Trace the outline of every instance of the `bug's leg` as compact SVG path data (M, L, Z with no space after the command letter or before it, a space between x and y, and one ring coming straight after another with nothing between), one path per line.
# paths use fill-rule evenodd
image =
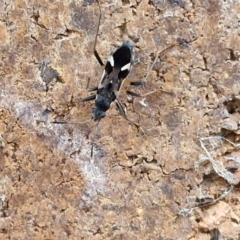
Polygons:
M81 102L90 101L95 100L96 96L95 94L93 95L91 95L81 100Z
M128 94L134 97L142 97L142 95L136 93L128 90L127 93Z
M93 88L88 88L87 91L92 92L93 91L97 91L98 89L98 87L91 87Z
M133 86L146 86L148 78L150 74L159 57L168 50L178 45L174 44L173 44L162 51L157 53L157 54L154 60L148 69L146 76L144 77L142 81L140 81L130 82L130 85ZM131 91L128 91L126 92L134 97L144 97L153 93L157 91L159 91L162 89L157 89L159 90L155 90L149 93L142 95L135 93Z
M132 86L139 87L145 86L144 85L142 81L139 81L135 82L130 82L131 87ZM133 97L142 97L142 95L129 90L128 90L125 92Z
M176 44L173 44L162 51L157 53L155 58L152 63L148 69L146 76L144 77L142 81L131 82L130 84L133 86L145 86L147 82L148 78L150 74L150 72L151 72L159 57L160 56L165 52L170 49L176 46Z
M140 125L137 124L128 118L124 109L121 103L116 99L115 102L118 109L121 115L128 121L137 127L137 129L139 129L144 135L144 132Z
M36 122L36 123L40 123L49 124L47 123L56 124L84 124L88 123L92 121L92 118L89 119L89 120L82 122L71 122L59 120L57 120L54 118L58 116L52 114L54 113L50 110L49 109L45 109L41 115L41 117L40 118L44 117L44 121L43 119L37 119ZM51 120L49 119L50 117L51 119ZM49 116L52 115L54 116Z
M130 82L130 85L133 86L142 86L143 85L142 81L136 81L134 82Z
M167 93L172 94L172 92L170 91L165 90L161 89L156 89L158 90L154 90L145 94L142 95L135 93L131 91L127 91L127 94L132 95L134 97L145 97L154 93L158 91L164 92Z
M101 58L96 49L97 42L97 38L98 36L99 30L101 19L101 10L99 0L97 0L98 5L99 9L99 18L97 28L96 34L94 42L93 51L94 55L96 58L99 64L103 67L105 66ZM87 87L87 91L91 92L92 91L97 91L98 87L97 86L95 87L89 88L89 85L90 79L88 79Z
M94 49L94 55L101 66L104 67L105 66L98 53L96 49Z
M91 122L92 119L90 119L84 122L73 122L59 121L56 120L48 122L49 121L40 120L36 120L37 123L43 123L48 124L46 123L59 124L85 124Z
M127 118L125 111L121 103L116 99L115 101L117 108L122 116L125 118Z
M90 78L88 78L88 80L86 88L88 92L97 91L98 89L97 85L96 87L93 87L89 88Z
M98 23L96 37L95 35L94 47L93 49L94 55L101 66L104 67L104 64L96 49L97 39L99 31L100 24L101 20L101 14L102 16L100 5L99 0L97 0L99 8L99 18Z
M144 80L132 82L130 82L131 87L132 86L136 86L137 87L141 86L141 87L146 85L147 81L148 78L150 73L154 66L159 56L159 53L158 53L155 58L153 62L149 68L146 75L143 79Z
M155 58L153 62L149 68L146 75L143 79L142 81L131 82L130 84L133 86L145 86L147 82L147 80L151 71L153 68L155 64L156 63L159 56L159 53L158 53ZM164 52L166 50L165 48Z
M85 102L94 100L96 98L96 94L92 94L94 95L91 95L82 99L81 102ZM88 78L87 91L89 92L93 92L98 90L98 87L96 87L88 88L89 83L89 79Z
M90 156L92 160L94 148L94 141L97 135L97 132L100 120L99 119L95 127L94 132L94 133L91 146L91 153Z

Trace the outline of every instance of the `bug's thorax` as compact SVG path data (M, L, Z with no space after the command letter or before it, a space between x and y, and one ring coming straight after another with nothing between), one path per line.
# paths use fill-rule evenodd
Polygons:
M118 78L118 72L120 71L114 68L114 71L111 72L110 75L104 75L103 78L108 78L106 79L102 79L102 85L101 83L99 84L96 96L95 103L96 108L93 111L93 118L95 121L99 120L104 117L105 117L105 112L109 109L112 102L115 101L116 97L116 90Z

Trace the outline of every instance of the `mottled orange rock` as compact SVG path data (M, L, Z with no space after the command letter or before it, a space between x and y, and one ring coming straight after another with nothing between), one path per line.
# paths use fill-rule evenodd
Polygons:
M154 1L100 1L102 16L98 38L97 49L105 63L113 50L125 40L129 39L135 43L135 64L118 97L126 109L129 119L139 125L141 130L121 116L113 104L95 133L95 123L63 124L52 124L53 119L70 122L85 122L91 118L93 103L82 103L81 99L89 95L86 88L90 78L90 87L96 86L102 75L102 69L93 56L93 48L99 17L98 4L94 1L28 1L16 0L3 2L0 6L0 154L0 239L149 239L210 239L213 230L217 228L223 239L239 239L240 231L239 222L240 218L238 188L234 188L224 195L230 181L233 185L239 181L239 111L240 107L239 24L240 4L236 1L190 1L184 0ZM141 81L146 80L145 88L129 86L129 81ZM126 93L128 89L143 97L130 99ZM218 161L217 166L223 166L225 175L213 166L214 161ZM93 142L93 159L89 158ZM232 183L227 176L233 176L236 181Z

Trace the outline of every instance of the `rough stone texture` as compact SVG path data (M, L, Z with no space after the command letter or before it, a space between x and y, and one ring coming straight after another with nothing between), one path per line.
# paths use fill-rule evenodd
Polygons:
M113 104L106 117L100 123L94 142L94 156L90 160L91 142L94 136L95 124L65 124L37 123L37 120L65 120L71 122L84 122L90 118L93 104L79 101L90 94L85 89L90 78L90 86L96 86L103 71L92 54L99 14L98 4L91 0L84 2L72 0L55 1L39 0L3 0L0 6L0 112L0 239L168 239L210 239L216 228L224 239L240 239L240 203L239 199L240 157L238 145L240 141L240 83L239 57L240 41L240 3L236 1L193 0L171 1L163 0L100 1L102 16L97 48L104 61L123 40L130 39L136 44L136 62L124 86L119 98L126 108L129 119L140 125L144 134L133 125L121 117ZM129 81L139 81L145 77L156 56L157 60L150 73L145 88L129 87ZM125 93L126 89L147 96L131 99ZM230 183L235 186L228 194L224 194ZM163 52L166 47L176 45Z

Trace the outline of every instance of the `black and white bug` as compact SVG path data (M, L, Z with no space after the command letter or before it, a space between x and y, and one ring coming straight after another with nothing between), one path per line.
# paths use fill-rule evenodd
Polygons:
M130 71L133 65L134 61L134 44L130 41L126 41L121 44L110 56L105 66L99 55L96 49L96 46L99 29L101 18L101 10L99 0L95 0L98 4L100 13L98 22L93 51L96 58L99 63L104 69L103 73L98 86L88 89L89 92L93 92L95 93L81 100L82 102L91 101L95 100L95 105L92 110L92 117L88 121L82 122L75 122L53 121L49 123L64 124L80 124L87 123L93 121L97 122L95 129L95 134L92 139L95 140L96 131L99 123L101 119L105 117L107 111L110 107L113 101L117 107L117 108L122 116L137 127L143 131L139 125L128 119L126 114L124 108L118 99L118 95L124 82ZM149 69L148 72L143 80L138 82L130 82L134 86L145 85L149 74L157 60L159 55L173 47L179 45L174 44L162 51L157 53L156 57ZM153 91L144 95L140 95L130 91L126 92L134 97L141 97L149 95L161 89L157 89ZM91 154L91 159L93 155L93 145L92 143ZM47 122L45 121L37 121L40 122Z
M86 101L95 100L95 106L92 111L92 119L95 121L99 121L104 118L108 109L109 109L112 102L115 102L118 109L121 115L126 118L126 115L123 107L117 98L118 94L125 79L129 73L131 69L133 63L134 57L134 44L130 41L125 41L122 45L115 50L110 56L105 66L102 77L97 87L92 88L87 91L96 91L96 94L91 95L83 99L82 101ZM96 50L94 52L96 57L99 61L102 66L103 64Z
M94 54L99 63L104 69L103 73L98 86L88 89L89 92L95 92L95 93L81 100L83 102L95 100L95 105L92 111L92 116L91 120L97 122L96 129L100 120L106 116L106 112L110 107L112 102L115 102L118 109L121 115L136 126L138 127L138 125L129 120L126 115L125 111L122 105L117 98L123 84L130 71L133 64L134 58L134 44L130 41L126 41L113 52L110 56L105 66L104 65L96 49L96 45L97 35L96 35L94 47ZM91 153L91 158L93 155L93 146L92 144ZM99 23L100 25L101 11L100 9L100 14ZM99 24L98 27L99 30Z

